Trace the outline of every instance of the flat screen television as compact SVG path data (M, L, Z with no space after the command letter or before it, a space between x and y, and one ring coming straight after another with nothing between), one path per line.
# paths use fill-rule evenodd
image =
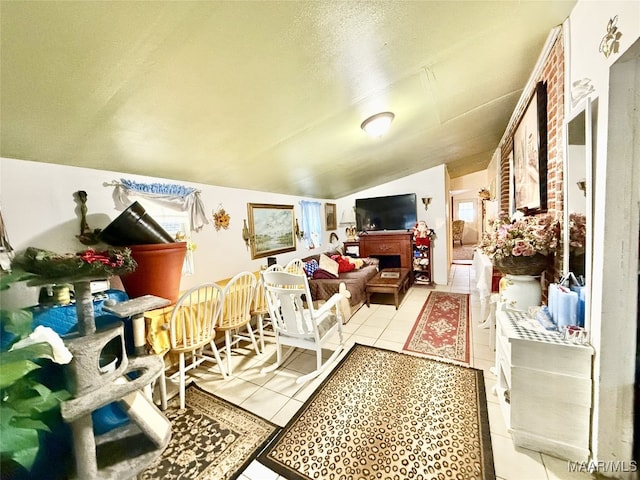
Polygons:
M406 231L412 229L417 221L416 198L416 193L357 199L355 202L356 222L357 231L392 231L402 230Z

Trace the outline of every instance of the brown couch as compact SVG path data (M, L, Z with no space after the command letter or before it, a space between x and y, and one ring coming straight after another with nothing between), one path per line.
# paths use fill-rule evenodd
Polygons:
M352 308L352 312L366 301L366 283L377 274L379 262L377 258L366 258L362 267L353 271L340 273L338 278L309 278L309 288L314 301L326 301L334 294L339 292L339 286L341 282L344 282L347 289L351 295L349 302ZM320 254L307 257L303 259L304 263L314 259L319 262ZM324 252L329 256L339 254L338 252Z

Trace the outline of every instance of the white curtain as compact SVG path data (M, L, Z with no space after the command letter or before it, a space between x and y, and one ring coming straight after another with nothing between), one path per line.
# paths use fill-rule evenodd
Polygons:
M302 214L302 224L301 228L304 234L303 239L308 249L312 249L321 246L322 242L322 225L323 217L321 211L321 202L305 201L304 200L300 202Z
M192 231L200 231L204 225L209 223L205 213L204 206L200 196L200 191L192 188L174 184L162 184L158 183L146 184L139 183L121 178L120 182L115 181L111 183L115 188L114 197L116 201L120 203L120 208L125 208L134 201L130 200L130 196L135 195L143 197L173 209L181 211L186 211L190 213L190 226Z

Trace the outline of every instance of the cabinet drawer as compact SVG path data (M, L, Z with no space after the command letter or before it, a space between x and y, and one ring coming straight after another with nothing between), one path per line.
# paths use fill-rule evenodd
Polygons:
M403 247L406 248L406 247L402 242L398 241L377 241L367 241L365 247L367 255L371 255L382 254L387 255L392 254L396 255L401 253Z
M589 379L591 378L591 351L588 347L584 347L550 344L549 343L512 339L514 346L511 361L512 366L522 366L528 368Z

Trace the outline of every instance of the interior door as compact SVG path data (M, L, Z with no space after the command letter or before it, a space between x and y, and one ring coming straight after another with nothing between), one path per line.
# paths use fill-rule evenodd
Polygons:
M481 229L478 202L478 198L460 198L453 200L453 220L465 220L465 225L463 235L463 244L476 245L479 241Z

